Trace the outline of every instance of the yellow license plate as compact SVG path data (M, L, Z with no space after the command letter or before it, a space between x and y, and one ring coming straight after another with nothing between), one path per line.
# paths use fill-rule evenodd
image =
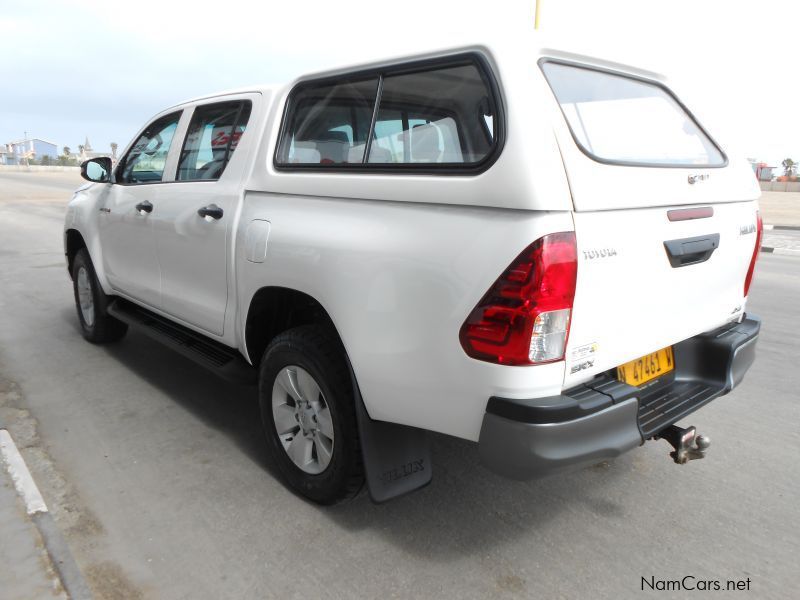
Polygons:
M674 358L672 346L670 346L617 367L617 376L619 380L633 386L640 386L648 382L674 370Z

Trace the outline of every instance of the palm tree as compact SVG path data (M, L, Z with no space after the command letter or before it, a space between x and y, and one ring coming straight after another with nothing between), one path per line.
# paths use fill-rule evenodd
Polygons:
M117 156L117 153L118 145L116 142L112 142L111 141L110 146L112 153L112 159L116 160Z
M63 148L63 156L67 158L69 158L71 154L71 151L70 147L66 146L64 147Z
M78 145L78 153L79 155L83 155L83 154L85 147L84 145Z
M784 176L790 177L794 175L797 167L797 163L790 158L787 158L781 162L784 169Z

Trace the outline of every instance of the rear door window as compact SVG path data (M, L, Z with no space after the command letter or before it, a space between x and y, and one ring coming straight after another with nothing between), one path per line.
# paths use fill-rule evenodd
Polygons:
M179 182L196 180L211 181L219 179L238 145L240 139L246 128L251 110L251 103L247 101L234 101L197 106L192 116L182 150L176 178Z
M434 170L444 168L472 168L483 163L499 147L498 135L497 100L487 74L474 58L459 57L451 60L412 68L401 66L379 72L375 76L347 81L300 84L290 95L284 128L276 155L276 165L284 167L329 167L372 169Z
M601 162L647 166L692 167L717 167L726 165L725 156L689 113L666 88L659 84L619 74L554 62L543 62L542 69L560 105L575 140L584 153Z
M149 125L141 135L136 140L118 166L116 179L118 183L129 184L137 184L161 182L167 158L171 145L182 111L178 111L158 119Z
M176 178L179 181L214 181L220 178L237 147L250 117L251 104L248 100L247 101L221 102L195 107L184 142Z

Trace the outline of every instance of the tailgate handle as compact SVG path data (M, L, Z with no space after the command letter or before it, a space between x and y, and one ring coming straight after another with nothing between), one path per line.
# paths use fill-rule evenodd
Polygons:
M706 235L666 241L663 241L671 266L675 268L706 262L719 245L720 234L716 233Z

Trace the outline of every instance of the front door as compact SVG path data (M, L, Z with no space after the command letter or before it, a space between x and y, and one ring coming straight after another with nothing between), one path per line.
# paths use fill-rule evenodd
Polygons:
M178 111L158 118L145 128L119 163L115 171L114 181L109 187L105 200L101 203L98 225L103 255L104 268L109 282L114 289L122 294L152 307L159 308L161 304L161 274L157 256L153 218L158 215L161 203L170 184L165 182L172 143L182 112Z

